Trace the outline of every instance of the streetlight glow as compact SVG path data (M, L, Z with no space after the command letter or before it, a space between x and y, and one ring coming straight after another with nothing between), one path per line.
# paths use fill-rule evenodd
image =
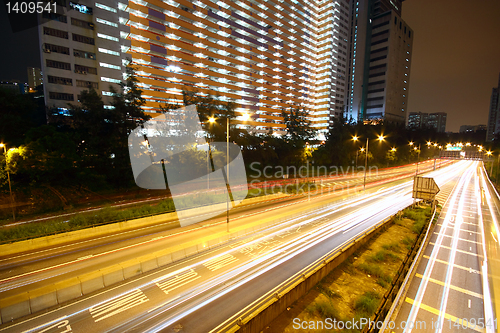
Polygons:
M383 135L379 135L378 138L378 139L381 143L382 140L383 142L385 137Z
M357 140L358 142L358 137L357 136L353 136L352 139L352 140L356 142Z
M207 120L211 123L215 123L216 119L213 117L211 117Z
M242 116L242 120L244 121L248 121L250 118L250 114L246 112L244 112Z
M413 146L414 144L413 140L412 142L411 140L409 143L410 146Z

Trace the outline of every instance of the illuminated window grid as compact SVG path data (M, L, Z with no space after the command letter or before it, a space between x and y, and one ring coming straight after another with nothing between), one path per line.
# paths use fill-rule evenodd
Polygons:
M150 3L180 15L179 19L171 21L180 26L196 32L201 32L206 35L208 39L201 39L180 29L173 29L166 27L164 32L153 29L140 31L132 26L130 33L145 36L148 40L133 40L131 53L136 64L140 66L139 71L154 74L165 74L164 70L149 61L151 51L142 53L134 51L139 49L148 50L148 42L154 43L159 42L165 45L173 44L181 49L177 51L167 51L168 55L172 55L183 60L175 64L181 68L193 72L197 71L207 75L207 78L226 78L231 81L239 81L248 85L259 86L255 82L256 77L263 79L267 82L260 85L266 89L266 100L259 100L264 106L259 107L261 111L268 112L277 111L271 106L278 105L280 109L291 105L284 103L269 103L268 99L279 97L285 100L289 100L296 106L305 102L299 98L303 94L298 92L305 83L300 79L302 66L298 66L294 69L285 68L292 63L286 59L291 58L295 60L294 64L299 64L305 61L301 57L305 57L310 65L311 59L297 47L294 55L286 54L284 49L279 52L285 55L285 59L279 59L284 63L279 66L271 63L278 59L269 52L256 51L254 47L250 50L250 46L243 45L237 41L214 34L210 28L218 30L219 26L208 20L201 20L197 17L191 16L192 14L181 9L151 1ZM264 75L252 73L251 80L247 80L239 78L232 78L226 74L222 74L216 69L225 69L232 72L236 72L232 66L222 66L207 59L199 59L192 56L199 50L191 44L201 41L210 48L221 49L221 46L211 42L209 37L225 41L234 47L242 47L249 51L255 51L254 53L243 53L229 47L222 47L236 57L243 57L244 60L235 59L229 56L223 56L208 50L201 51L210 58L225 60L235 65L243 65L248 67L249 61L255 61L252 65L253 70L256 63L261 62L267 66L259 70L264 71ZM164 86L166 91L171 91L177 86L182 89L183 82L194 81L192 76L179 72L172 75L178 79L180 83L164 82L158 82L154 85L148 82L152 86ZM235 90L242 88L220 83L210 79L197 78L198 82L207 85L207 89L198 89L203 92L216 93L210 88L225 87ZM147 19L136 16L131 12L131 20L142 25L138 27L148 27L151 16ZM288 90L285 88L291 85L285 81L288 72L294 73L295 89ZM208 26L206 29L196 27L184 21L184 17L188 20L197 20ZM143 13L147 14L147 9L136 4L132 3L130 7ZM269 68L279 68L282 79L271 78L277 74ZM194 68L192 64L198 62L206 65L207 69ZM250 14L248 10L231 3L234 9ZM241 96L228 93L223 94L236 100L241 99ZM167 39L169 34L181 37L182 41ZM271 59L262 60L255 58L255 54L262 54ZM287 27L287 20L283 19L283 25L280 30L284 30L292 27ZM201 9L195 8L206 15L208 7ZM266 20L261 20L271 25L272 15ZM237 70L237 73L249 75L248 71ZM189 7L192 3L184 3L180 1L181 6ZM299 21L295 20L297 24L295 30L300 31ZM293 41L287 40L280 35L285 44ZM154 110L160 103L152 102ZM274 87L273 83L280 83L282 87ZM268 94L269 91L274 92L278 90L278 94ZM209 7L214 5L209 2L205 2ZM292 92L292 97L283 97ZM270 51L276 51L271 46ZM192 43L184 42L189 39ZM227 31L223 27L220 31ZM152 96L161 96L151 93ZM156 23L160 20L153 19ZM252 54L252 60L248 56ZM308 75L314 74L308 71ZM155 57L160 54L154 53ZM169 60L165 58L170 65Z

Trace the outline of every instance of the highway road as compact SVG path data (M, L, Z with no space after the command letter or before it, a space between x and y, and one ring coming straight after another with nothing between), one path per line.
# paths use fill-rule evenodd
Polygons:
M6 291L30 284L34 287L54 282L66 275L73 275L101 267L107 263L114 263L145 254L196 238L201 238L209 234L226 229L226 218L219 216L189 227L179 228L179 223L175 219L166 220L156 225L90 239L85 239L67 244L9 256L0 256L0 299L9 295ZM268 215L273 213L277 216L288 212L290 207L296 204L301 204L303 208L308 207L309 197L301 195L275 199L249 205L238 206L230 211L230 226L235 227L249 223L259 217L262 212ZM345 178L322 181L318 181L319 191L314 202L327 202L344 198L348 195L356 193L362 183L362 177L345 176ZM368 178L371 187L394 178L411 175L415 168L414 164L404 167L385 170ZM432 169L433 161L420 163L420 169Z
M380 221L412 203L411 194L412 181L404 180L387 185L381 185L367 190L365 195L345 196L340 200L333 200L327 196L313 197L280 208L286 210L298 208L299 213L282 220L280 224L250 237L239 239L216 248L126 281L46 312L15 320L11 323L0 326L0 332L51 332L152 331L177 329L192 332L224 331L226 319L237 318L240 311L324 254L339 246ZM467 169L471 163L464 161L429 173L444 190L453 185L454 179ZM275 210L264 211L260 210L260 217L277 214ZM324 203L313 210L309 209L315 201ZM241 220L257 218L253 215L241 217ZM133 256L138 248L134 248L129 255Z
M494 249L492 260L495 264L494 268L498 268L497 252L498 244L497 239L485 243L485 229L491 239L496 237L499 223L492 223L498 216L498 208L492 206L492 195L497 196L489 191L481 162L473 162L461 176L443 209L429 244L425 251L411 283L402 306L394 323L394 332L497 332L496 316L492 312L490 288L486 273L487 269L484 253L490 254L486 247ZM498 271L489 270L491 282L498 282ZM491 283L492 287L497 283Z

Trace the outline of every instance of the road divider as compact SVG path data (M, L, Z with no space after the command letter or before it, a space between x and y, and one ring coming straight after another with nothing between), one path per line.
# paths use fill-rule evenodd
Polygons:
M0 253L4 256L25 252L33 251L53 246L105 236L144 227L152 226L169 220L174 221L178 219L178 214L182 214L183 218L195 216L200 213L200 207L178 212L157 215L94 227L42 237L35 238L12 243L4 244L0 244ZM282 193L246 199L238 206L243 206L260 202L290 196ZM221 205L226 209L226 203L215 205L214 211L220 210Z

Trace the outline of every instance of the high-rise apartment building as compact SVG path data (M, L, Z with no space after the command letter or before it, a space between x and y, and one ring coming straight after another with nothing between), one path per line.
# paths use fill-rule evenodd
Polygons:
M446 132L446 127L447 113L441 112L436 113L432 113L410 112L408 118L408 128L419 129L426 127L434 128L438 132Z
M236 114L250 113L252 117L251 125L258 131L282 134L284 127L280 112L292 108L307 108L313 127L322 135L327 131L329 120L345 111L345 102L348 92L350 17L349 0L324 1L314 0L250 0L238 1L198 0L193 2L184 0L138 0L119 2L115 0L81 1L76 3L57 0L67 10L46 16L39 30L42 52L42 68L45 78L44 86L47 105L64 108L68 102L77 102L79 91L92 86L105 97L109 97L109 84L116 84L122 80L127 59L135 66L146 103L144 111L154 114L160 112L161 105L182 103L182 89L197 90L202 94L217 94L221 100L234 100L237 105Z
M129 32L129 27L125 24L128 20L127 5L113 0L102 2L81 1L77 3L65 0L58 0L55 13L45 13L40 17L39 34L42 70L44 74L44 88L45 104L51 108L65 109L69 103L77 103L80 92L91 87L101 93L108 109L110 96L109 88L112 84L117 91L121 82L126 64L127 52L130 47Z
M40 68L29 67L27 68L28 80L28 84L30 89L34 89L38 86L42 84L42 73Z
M446 130L446 127L447 113L443 112L440 112L436 113L430 113L428 117L428 126L436 129L437 132L442 132L443 134Z
M500 131L500 74L499 76L499 81L497 87L492 89L492 94L491 94L489 114L486 141L492 141L497 133Z
M358 121L374 121L383 120L405 124L406 120L413 38L413 31L401 18L402 0L360 0L351 2L351 9L352 17L350 54L349 91L346 101L347 108L345 114L346 118Z
M422 127L427 125L428 119L428 113L416 112L410 112L408 118L408 126L409 128L418 129L422 128Z

